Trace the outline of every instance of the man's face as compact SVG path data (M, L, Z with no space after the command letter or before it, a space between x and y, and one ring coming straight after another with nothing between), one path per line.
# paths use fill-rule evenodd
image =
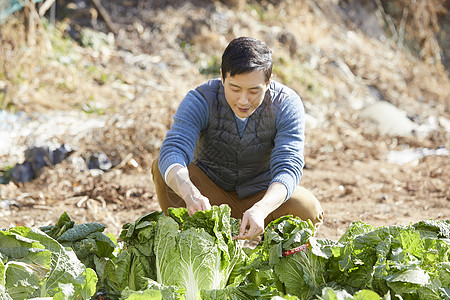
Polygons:
M221 72L222 83L224 86L225 96L228 103L233 111L238 117L245 118L249 117L261 104L263 101L265 94L269 87L270 79L268 83L265 82L265 76L263 70L259 70L243 74L237 74L234 76L228 76L224 80Z

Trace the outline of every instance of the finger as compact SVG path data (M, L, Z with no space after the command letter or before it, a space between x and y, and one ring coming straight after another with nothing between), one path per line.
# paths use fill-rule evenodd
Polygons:
M254 232L253 230L249 230L239 238L242 238L240 239L252 240L254 237Z
M239 232L239 237L243 237L246 231L248 223L248 218L244 214L242 221Z
M191 216L197 212L199 209L195 206L197 205L193 205L189 207L188 210L188 214Z
M241 239L249 240L253 239L253 238L255 234L254 230L250 228L249 228L245 230L244 233L239 235L238 238Z
M206 199L203 203L203 209L206 210L210 210L211 208L211 207L210 203L208 199Z
M263 231L257 230L256 230L253 235L251 239L253 240L254 239L263 233L261 232Z
M254 228L249 228L247 232L241 237L244 239L252 240L254 239L262 233L263 231L257 227L252 227Z

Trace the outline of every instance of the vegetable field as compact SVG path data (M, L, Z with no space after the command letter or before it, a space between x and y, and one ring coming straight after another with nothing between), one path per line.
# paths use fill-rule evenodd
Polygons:
M119 237L103 234L105 226L97 223L76 224L65 212L56 224L38 228L16 227L0 231L0 299L30 299L34 298L77 299L305 299L450 299L450 220L437 221L425 220L406 226L388 226L375 228L360 221L352 223L338 241L315 237L313 224L288 215L273 221L267 226L262 240L254 247L243 247L241 242L233 238L238 232L240 220L230 217L230 207L223 205L189 216L185 208L170 209L168 217L157 210L144 215L133 222L124 224Z
M450 198L450 64L450 0L338 0L247 0L186 0L46 1L57 3L53 18L47 14L37 21L33 41L21 10L12 15L0 25L0 229L0 291L0 299L48 298L61 299L188 299L199 296L203 299L412 299L449 299L448 253ZM305 166L301 184L318 197L325 212L324 223L314 234L309 224L291 218L279 219L267 228L265 239L254 248L242 247L233 239L236 222L222 209L188 218L181 210L164 217L160 211L150 170L179 103L190 89L218 75L221 54L230 40L238 36L252 36L266 42L273 50L275 79L291 87L300 94L306 111ZM38 152L36 146L50 146L68 150L66 159L49 160L49 151ZM111 32L92 2L101 3L119 32ZM11 171L24 171L30 181L14 182ZM167 224L167 231L160 230L163 223Z

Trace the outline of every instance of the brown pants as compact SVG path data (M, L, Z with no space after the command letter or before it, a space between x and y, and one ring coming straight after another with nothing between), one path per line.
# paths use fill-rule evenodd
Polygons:
M209 199L211 205L215 205L228 204L231 209L231 215L235 218L241 219L245 211L251 207L264 196L266 190L257 193L242 199L239 199L235 191L226 191L217 185L196 165L191 163L188 168L190 179L203 195ZM298 186L290 198L268 216L265 220L265 227L272 221L284 215L293 215L305 220L310 219L317 229L323 222L323 211L319 202L315 196L308 190L303 187ZM165 182L158 168L158 158L152 163L152 174L160 207L166 214L169 207L186 207L184 200L177 195Z

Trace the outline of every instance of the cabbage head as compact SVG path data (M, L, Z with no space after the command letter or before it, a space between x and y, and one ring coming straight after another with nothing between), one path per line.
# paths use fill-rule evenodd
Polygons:
M232 284L238 285L243 278L238 274L237 269L245 264L246 256L238 241L233 239L233 235L237 233L239 226L239 220L231 218L229 205L212 206L211 210L200 211L189 217L186 208L175 208L169 209L168 216L159 216L154 219L151 226L142 226L135 224L133 236L140 236L135 232L147 228L145 232L146 238L135 239L129 240L130 244L126 246L126 252L134 251L128 268L133 268L133 261L139 261L140 268L153 270L153 272L142 272L142 274L148 274L147 283L154 281L158 284L150 284L154 286L171 287L178 291L184 291L184 297L188 300L195 300L200 299L201 291L220 290ZM133 285L127 284L131 290L142 290L144 282ZM130 271L123 279L133 277ZM146 247L139 247L139 244L144 245L144 240ZM127 266L124 259L122 265ZM128 233L123 232L123 237ZM123 252L122 257L126 258Z

